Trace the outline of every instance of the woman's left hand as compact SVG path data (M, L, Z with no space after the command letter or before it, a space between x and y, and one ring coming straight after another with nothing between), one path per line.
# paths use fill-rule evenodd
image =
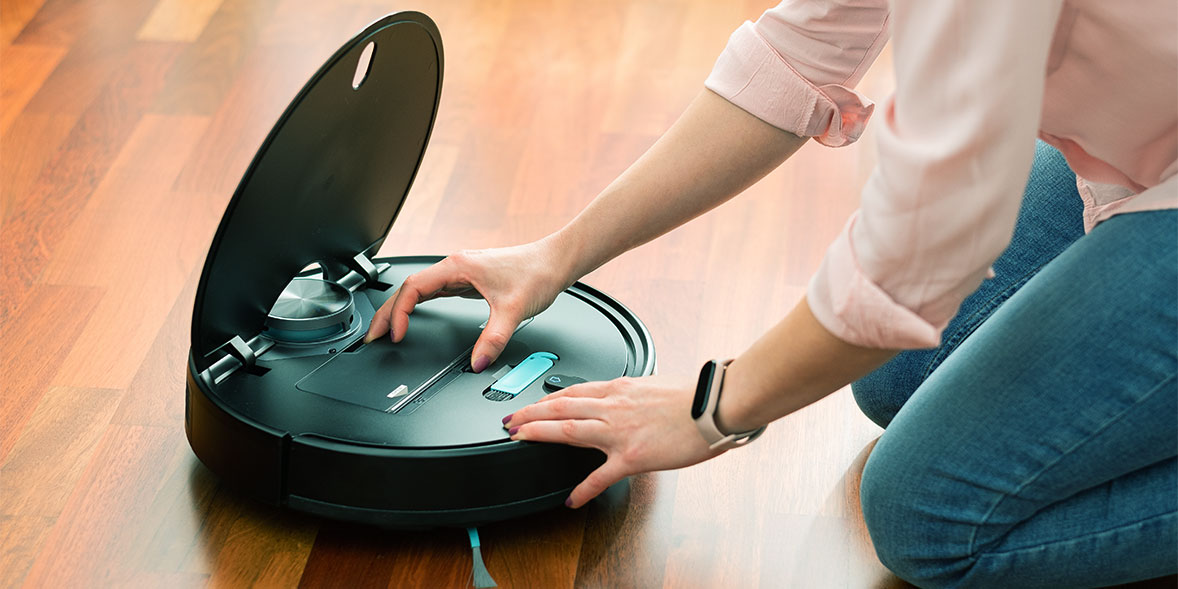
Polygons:
M610 381L579 384L549 395L537 402L514 412L504 424L514 440L561 443L599 449L607 455L607 461L573 490L566 504L575 509L627 476L643 472L673 469L692 465L716 456L724 451L711 451L690 416L695 384L661 376L621 378Z

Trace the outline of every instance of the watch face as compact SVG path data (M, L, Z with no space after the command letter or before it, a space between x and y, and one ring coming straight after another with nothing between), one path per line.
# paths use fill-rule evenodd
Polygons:
M709 361L702 367L692 407L691 415L693 419L697 419L702 416L707 405L709 396L712 388L712 381L716 372L716 363L713 361Z

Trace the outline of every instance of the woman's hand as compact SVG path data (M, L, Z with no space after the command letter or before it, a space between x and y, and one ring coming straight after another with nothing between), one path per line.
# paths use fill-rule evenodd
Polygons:
M690 415L695 383L660 376L637 378L621 378L610 381L580 384L555 393L508 416L504 423L514 440L562 443L599 449L607 455L607 461L574 489L566 503L570 507L579 507L624 477L643 472L681 468L707 460L724 452L710 450Z
M396 292L375 314L365 339L367 343L390 332L393 343L400 342L405 336L409 323L409 315L416 305L438 297L455 296L486 299L490 308L490 317L472 351L471 365L475 372L481 372L498 357L521 322L545 310L576 278L568 276L567 265L559 258L556 240L550 237L530 244L499 249L466 251L450 256L428 268L408 277Z

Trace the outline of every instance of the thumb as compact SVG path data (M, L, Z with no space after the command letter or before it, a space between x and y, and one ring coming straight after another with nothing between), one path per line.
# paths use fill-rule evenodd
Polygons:
M496 360L503 351L520 322L520 317L516 314L496 309L492 307L488 321L481 334L474 346L472 353L471 365L474 372L478 373L483 371Z

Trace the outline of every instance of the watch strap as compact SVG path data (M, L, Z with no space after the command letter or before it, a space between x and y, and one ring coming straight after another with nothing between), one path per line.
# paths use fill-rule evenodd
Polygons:
M762 426L751 431L728 434L723 433L715 423L715 415L722 392L727 367L733 360L729 359L724 361L714 360L716 374L712 378L712 384L702 414L695 420L697 427L711 450L728 449L745 445L754 440L764 432L767 426Z

